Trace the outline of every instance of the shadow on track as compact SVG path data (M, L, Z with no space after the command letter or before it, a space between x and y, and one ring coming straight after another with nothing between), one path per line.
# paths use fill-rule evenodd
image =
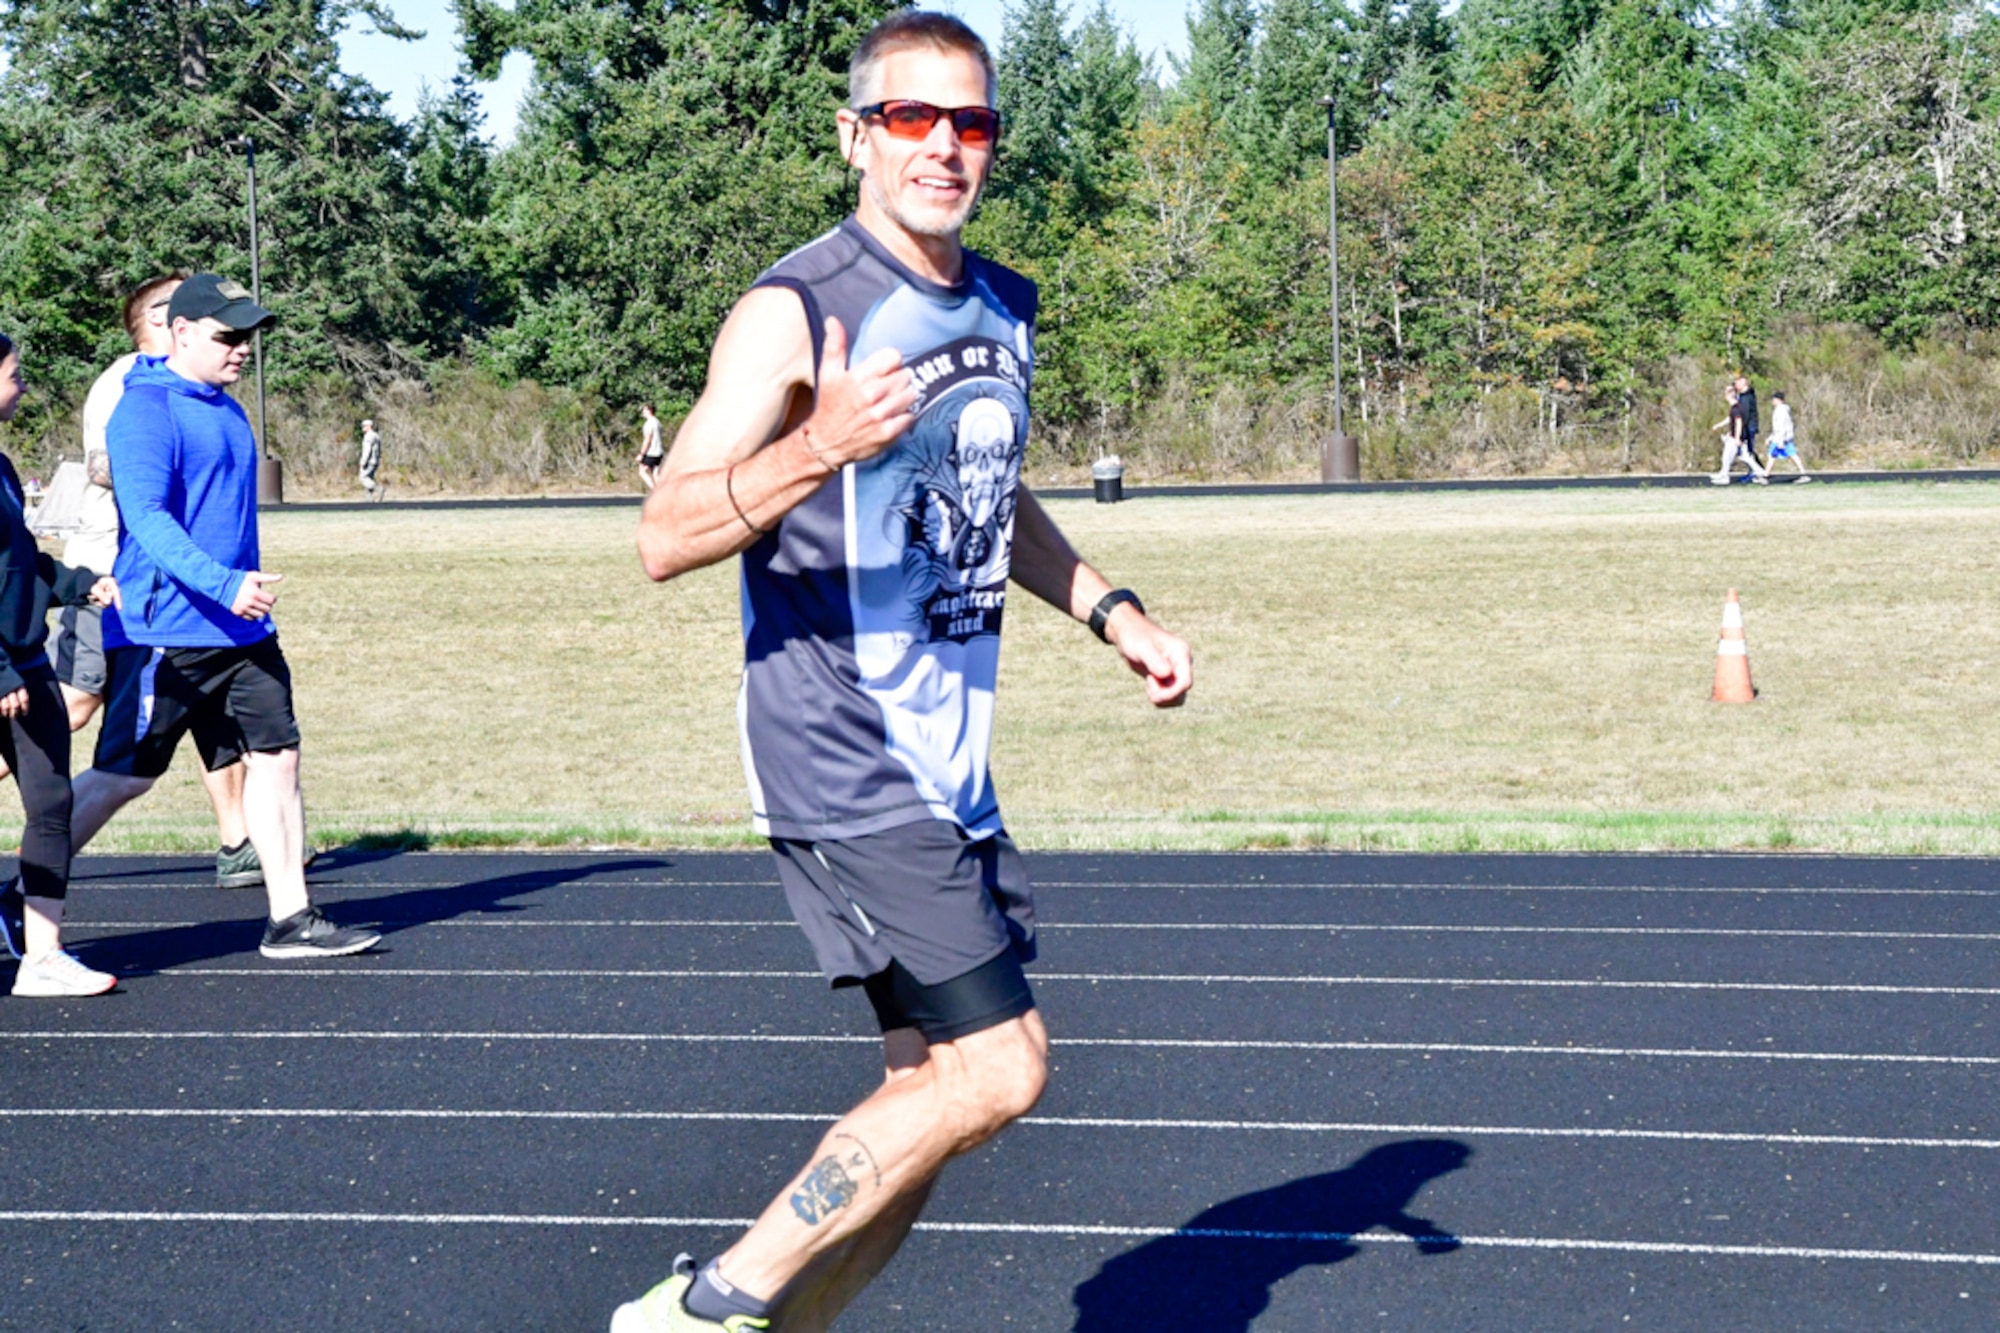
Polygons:
M1425 1255L1445 1254L1459 1248L1457 1239L1407 1210L1427 1182L1462 1167L1473 1153L1469 1145L1450 1139L1412 1139L1375 1147L1348 1167L1236 1197L1198 1213L1176 1232L1109 1260L1073 1293L1078 1314L1072 1333L1248 1333L1253 1320L1269 1306L1272 1286L1303 1267L1341 1262L1361 1251L1351 1238L1379 1226L1409 1237Z
M601 873L672 869L672 859L623 859L505 874L465 883L403 889L373 897L350 897L330 902L317 892L314 898L329 905L329 915L342 924L381 924L386 950L400 931L468 915L516 913L526 908L517 899ZM257 951L265 921L261 913L253 920L208 922L101 937L83 944L78 952L93 964L126 978ZM348 856L315 866L315 879L325 870L351 869L369 859ZM263 907L262 889L239 891Z

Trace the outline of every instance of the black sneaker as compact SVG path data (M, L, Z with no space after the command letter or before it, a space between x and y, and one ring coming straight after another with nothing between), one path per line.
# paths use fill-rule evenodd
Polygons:
M269 921L260 946L260 953L267 958L333 957L359 953L372 947L381 940L380 932L361 928L335 926L315 907L310 907L282 921Z
M223 847L218 850L216 861L216 883L218 888L226 889L252 888L262 886L264 882L260 859L252 843L247 839L234 847Z
M0 940L11 957L17 960L23 958L25 949L24 917L25 905L21 879L16 875L0 892Z

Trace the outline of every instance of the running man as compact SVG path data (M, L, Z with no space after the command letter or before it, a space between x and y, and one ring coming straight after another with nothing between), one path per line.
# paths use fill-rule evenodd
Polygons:
M737 304L716 340L707 381L644 508L638 543L645 572L659 581L741 554L746 653L739 717L756 828L771 839L787 897L833 986L862 986L885 1033L886 1081L838 1122L747 1233L705 1267L682 1255L668 1279L614 1314L613 1333L826 1328L899 1249L945 1163L993 1136L1036 1104L1047 1077L1047 1036L1021 967L1035 955L1034 910L1021 860L1006 834L987 768L1000 625L1009 580L1093 627L1141 677L1155 706L1179 705L1192 685L1189 648L1078 557L1021 480L1037 292L1027 280L961 247L960 232L989 174L999 134L992 60L979 37L953 17L905 10L870 31L851 60L850 105L836 115L844 157L863 173L857 214L771 268Z
M380 466L382 439L372 419L364 419L361 424L362 428L358 473L360 483L371 499L380 499L376 477Z
M187 274L183 272L154 278L135 289L124 301L123 322L136 350L111 363L96 379L85 400L82 417L87 484L81 509L81 525L65 544L63 562L71 567L110 571L114 566L120 541L120 523L106 448L106 426L124 394L124 380L141 357L163 359L171 349L166 313L173 294ZM101 610L94 605L66 607L60 618L54 669L67 707L71 732L83 729L101 706L107 684ZM218 821L217 885L224 888L254 888L263 883L261 866L242 817L244 767L238 761L200 775Z
M304 816L290 674L270 618L281 576L261 570L255 490L257 447L246 415L224 389L239 380L253 333L276 322L239 284L200 272L176 289L167 309L170 351L163 361L142 360L134 367L106 435L125 532L113 574L135 594L104 614L108 702L92 766L76 780L71 842L79 851L120 807L141 795L168 769L181 737L192 731L205 769L245 761L244 805L248 834L261 862L270 918L259 951L273 958L350 955L378 942L377 932L334 926L310 903L302 869Z
M642 406L643 425L641 450L636 460L645 489L651 491L656 485L660 468L664 460L664 449L662 441L662 426L651 403Z

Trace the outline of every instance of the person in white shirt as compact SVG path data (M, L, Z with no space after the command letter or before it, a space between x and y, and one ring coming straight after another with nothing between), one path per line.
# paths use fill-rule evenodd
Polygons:
M644 404L642 408L643 421L641 450L635 461L638 465L643 483L649 492L653 489L657 480L659 470L664 461L664 451L662 427L652 404Z
M1799 471L1798 482L1810 482L1812 478L1804 467L1797 446L1793 414L1783 393L1772 393L1773 408L1770 450L1770 467L1773 472L1779 459L1788 457Z
M380 466L382 439L372 419L363 419L359 465L359 480L371 498L380 499L376 478Z
M107 366L91 387L82 410L87 485L78 529L65 545L63 563L109 574L117 557L121 528L106 448L106 427L124 392L125 378L141 357L163 358L171 349L166 310L185 274L172 274L154 278L136 288L124 301L123 322L136 350ZM73 732L83 728L102 706L107 677L99 607L66 608L61 618L55 657L56 672ZM249 842L242 806L244 769L240 761L213 772L202 770L202 779L217 818L220 841L216 880L221 888L255 887L263 884L262 869Z

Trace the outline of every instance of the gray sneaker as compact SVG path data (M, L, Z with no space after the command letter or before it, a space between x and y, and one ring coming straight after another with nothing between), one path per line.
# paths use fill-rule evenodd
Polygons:
M114 975L89 968L66 951L57 950L41 957L22 961L12 988L13 996L35 998L72 998L98 995L112 990L118 983Z
M310 907L282 921L269 921L258 951L265 957L275 959L342 956L363 952L381 941L380 932L363 928L339 927L324 917L316 907Z
M265 883L260 860L252 842L247 839L236 847L224 847L217 850L216 881L218 888L227 889L260 887ZM320 856L320 850L309 845L302 852L301 869L310 869Z
M247 838L236 847L223 847L218 850L216 861L216 883L218 888L227 889L253 888L263 886L264 879L260 860L253 844Z

